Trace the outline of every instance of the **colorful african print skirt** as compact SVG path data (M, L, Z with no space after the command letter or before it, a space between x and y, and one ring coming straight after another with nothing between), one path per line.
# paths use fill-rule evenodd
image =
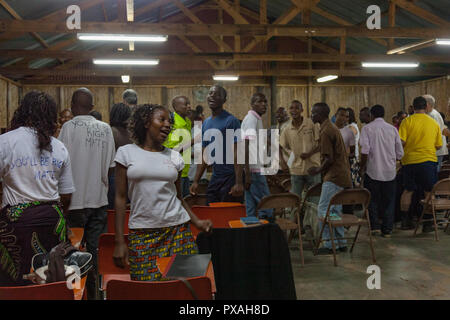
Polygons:
M23 279L23 275L30 273L31 263L32 258L35 254L50 252L52 248L62 242L66 241L67 237L66 222L60 205L56 203L31 202L14 206L6 206L0 212L0 286L13 286L30 284L31 282Z
M361 186L360 165L356 158L351 158L349 159L350 163L350 166L351 176L353 188L357 188L361 187Z
M159 281L164 280L157 266L156 261L157 258L168 257L177 254L198 254L198 249L190 229L190 223L188 222L183 224L175 226L153 229L129 230L129 251L130 273L131 280L142 281Z

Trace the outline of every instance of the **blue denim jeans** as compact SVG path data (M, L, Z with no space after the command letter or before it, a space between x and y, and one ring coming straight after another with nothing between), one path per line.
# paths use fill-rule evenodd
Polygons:
M256 208L263 197L270 195L270 193L266 178L265 176L258 173L251 173L251 184L249 189L245 191L245 196L246 212L247 216L256 216ZM259 216L262 217L262 216L271 217L273 216L273 209L259 210Z
M326 216L327 210L329 204L331 199L335 194L344 189L341 187L331 182L327 181L322 183L322 187L321 194L318 206L318 215L320 219ZM343 227L338 227L333 230L334 235L334 239L336 249L342 247L346 247L347 242L344 238L343 240L345 228ZM330 213L329 217L333 220L340 220L342 213L342 205L333 205L330 209ZM325 225L322 236L322 239L331 239L330 232L328 225ZM323 246L326 248L331 249L332 245L330 240L325 240ZM319 231L322 227L322 221L319 220Z
M370 191L371 195L370 203L368 209L370 218L371 230L380 230L384 233L391 233L393 229L396 191L396 183L395 179L392 181L379 181L371 179L366 173L364 180L364 186ZM381 227L379 220L381 218L382 222Z

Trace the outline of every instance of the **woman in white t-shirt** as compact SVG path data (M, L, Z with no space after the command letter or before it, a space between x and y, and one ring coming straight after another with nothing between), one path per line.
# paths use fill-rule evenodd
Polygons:
M163 144L171 130L171 124L169 118L169 111L163 106L146 104L137 107L130 119L129 127L134 144L130 144L120 147L117 151L115 160L116 164L116 196L115 200L116 214L116 244L113 257L115 264L119 267L123 267L129 258L131 280L151 281L160 280L162 276L156 265L156 258L170 256L176 254L197 254L198 250L190 229L191 222L200 230L209 232L212 226L211 220L199 220L192 212L182 197L180 181L184 163L182 156L178 152L164 147ZM123 233L124 217L127 194L127 190L131 205L129 222L128 248L125 242Z
M25 95L11 122L11 131L0 136L0 177L3 181L3 191L2 208L0 212L0 285L24 285L32 283L23 279L23 275L29 274L32 257L36 254L47 253L58 244L67 240L66 221L63 212L63 207L67 208L70 203L71 195L75 190L72 178L70 159L68 152L64 144L52 136L57 128L57 110L55 101L47 94L37 91L32 91Z

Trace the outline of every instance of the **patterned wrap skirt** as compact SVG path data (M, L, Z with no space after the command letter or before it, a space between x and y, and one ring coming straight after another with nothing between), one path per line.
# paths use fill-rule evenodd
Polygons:
M66 221L60 205L56 202L52 203L37 202L26 203L15 206L7 206L0 210L0 286L17 286L31 284L30 280L24 280L23 275L30 273L32 257L36 254L50 252L52 248L62 242L66 241L67 237Z
M157 258L168 257L177 254L198 254L198 249L190 229L190 223L188 222L180 225L168 227L151 229L139 229L129 230L129 252L130 274L131 280L140 281L160 281L164 280L157 266L156 261Z

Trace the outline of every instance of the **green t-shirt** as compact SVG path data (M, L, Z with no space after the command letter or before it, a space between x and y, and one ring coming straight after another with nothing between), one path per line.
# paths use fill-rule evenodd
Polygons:
M171 131L166 141L163 145L169 149L173 149L191 142L191 129L192 125L190 119L182 117L175 112L174 113L174 123ZM180 152L183 151L182 156L185 163L184 168L182 172L182 177L187 177L190 165L191 155L191 147L184 150L180 150Z

